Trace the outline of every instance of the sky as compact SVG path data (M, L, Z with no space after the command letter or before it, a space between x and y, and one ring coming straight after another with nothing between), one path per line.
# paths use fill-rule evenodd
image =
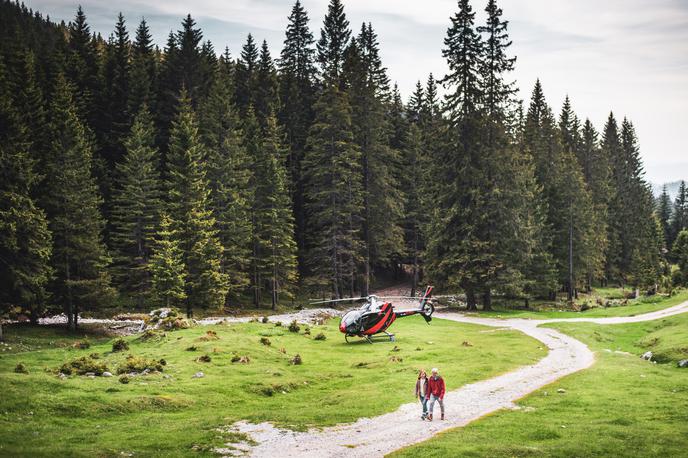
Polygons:
M685 136L688 125L688 0L501 0L499 4L508 20L513 53L518 58L513 78L520 89L520 97L527 101L537 78L541 80L548 101L557 114L567 93L580 118L589 118L600 131L611 110L620 122L626 116L635 124L648 178L653 184L688 179L688 143ZM114 2L99 0L80 0L92 29L106 36L113 30L118 12L123 12L131 33L143 16L149 24L156 42L162 47L170 30L177 30L183 17L189 12L219 53L227 46L235 57L249 32L259 41L267 40L274 57L278 57L293 0L121 0ZM344 0L345 11L353 29L357 32L362 22L371 22L378 35L382 58L391 79L397 82L405 99L409 96L417 80L425 81L431 71L437 78L446 74L446 64L441 54L450 16L457 11L457 0ZM72 0L24 0L27 5L56 21L72 19L79 2ZM301 0L311 19L310 26L317 40L329 0ZM477 22L483 22L486 0L473 1L472 6L478 13Z

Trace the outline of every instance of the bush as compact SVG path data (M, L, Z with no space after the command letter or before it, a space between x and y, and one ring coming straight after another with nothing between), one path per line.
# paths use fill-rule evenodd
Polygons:
M15 373L26 374L28 374L28 370L27 369L23 363L19 363L15 366L14 371Z
M153 329L147 329L138 339L138 340L143 341L157 341L161 340L166 337L165 333L161 331Z
M250 363L250 357L246 355L244 356L240 356L236 354L232 356L231 361L233 363L237 363L246 364Z
M271 342L269 338L265 337L261 337L260 342L262 345L269 346L271 345Z
M130 382L130 378L125 374L124 374L119 377L119 382L123 384L127 384Z
M163 371L163 365L160 361L150 360L143 357L137 357L133 355L128 355L124 363L121 364L117 369L117 374L134 373L138 373L146 371Z
M77 349L86 349L90 348L90 343L88 339L84 339L79 341L78 341L73 344L73 347Z
M263 316L261 320L262 323L265 324L269 322L269 320L267 316Z
M95 359L100 359L100 355L97 353L91 353L89 356L90 358Z
M199 349L195 346L193 345L188 347L184 350L194 352L198 350Z
M302 363L302 359L300 355L298 354L297 354L292 358L290 360L290 364L295 365L301 365Z
M309 335L311 334L311 330L309 326L306 326L304 330L304 335Z
M300 327L297 322L296 319L289 324L288 329L290 332L297 333L300 331Z
M323 333L321 332L315 336L314 339L315 340L319 341L323 341L327 339L326 335Z
M112 352L117 352L129 350L129 346L128 342L121 338L119 338L113 342L112 347Z
M281 321L278 321L275 323L275 327L280 327L282 326L282 322Z
M206 341L219 340L219 336L217 335L216 331L212 330L208 330L205 335L199 338L200 341Z
M80 357L63 364L59 369L60 372L66 375L71 375L74 373L79 375L83 375L87 373L93 373L97 375L102 375L102 373L108 371L108 368L105 362L99 361L90 357Z
M212 359L211 358L209 355L205 354L206 355L199 356L195 361L197 362L210 363Z
M167 365L167 363L165 359L161 359L158 361L160 365L165 366Z

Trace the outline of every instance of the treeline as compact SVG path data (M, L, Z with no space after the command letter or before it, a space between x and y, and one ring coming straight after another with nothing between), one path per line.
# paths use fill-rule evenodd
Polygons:
M352 30L340 0L332 0L317 40L311 30L308 15L298 0L292 8L281 53L275 60L264 40L260 46L250 34L237 57L216 51L189 15L161 49L155 46L145 19L131 35L122 14L108 39L92 32L80 7L73 22L56 24L21 5L4 0L0 5L0 93L1 139L0 301L5 309L20 308L36 318L48 307L62 307L74 327L79 313L120 298L142 307L152 304L213 308L277 302L298 292L336 297L368 293L373 280L384 273L411 272L414 290L421 278L442 288L463 290L472 309L480 302L489 309L493 293L517 297L548 297L611 282L654 290L667 269L665 260L667 235L644 177L633 123L610 116L600 136L588 119L582 124L567 98L558 118L546 102L539 80L536 84L528 107L524 107L509 76L517 60L509 54L508 23L494 0L487 2L487 22L477 25L469 0L459 0L442 49L450 70L441 80L430 74L405 103L381 61L377 36L370 22ZM440 99L437 85L443 85L447 95Z

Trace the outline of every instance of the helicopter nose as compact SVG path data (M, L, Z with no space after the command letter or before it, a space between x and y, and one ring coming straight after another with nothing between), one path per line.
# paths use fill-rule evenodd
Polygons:
M345 333L346 331L346 325L342 322L341 321L339 328L342 333Z

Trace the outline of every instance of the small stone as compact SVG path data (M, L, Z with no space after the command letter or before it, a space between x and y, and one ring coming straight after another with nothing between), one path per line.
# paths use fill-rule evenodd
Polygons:
M640 357L643 359L648 361L652 360L653 354L651 351L647 351Z
M93 372L88 372L84 374L86 375L84 376L91 377L95 377L95 373Z
M102 376L105 377L111 377L114 375L110 372L106 371L104 372L103 372Z
M202 372L198 372L196 373L191 377L194 378L202 378L206 375Z
M58 375L59 378L65 380L63 379L69 378L64 373L60 372Z
M163 379L169 379L173 378L168 374L164 374L166 375L163 375Z
M678 363L678 367L683 368L688 368L688 359L683 359L685 360L680 360Z
M560 388L556 391L559 393L565 393L566 391L565 389L561 388Z

